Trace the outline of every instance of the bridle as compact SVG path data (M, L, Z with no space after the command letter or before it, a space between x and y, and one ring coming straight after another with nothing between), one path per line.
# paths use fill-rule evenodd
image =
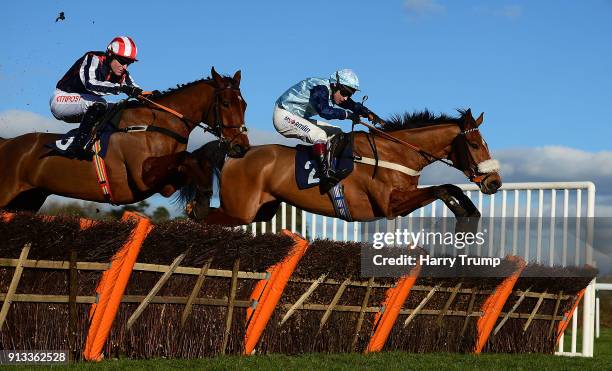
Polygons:
M478 126L470 129L462 129L456 138L462 136L465 143L466 148L465 152L458 152L463 155L459 157L459 162L463 162L463 165L455 164L451 161L434 155L424 150L417 146L394 137L391 135L369 124L359 120L359 123L369 128L374 134L403 145L413 150L426 159L429 163L437 162L439 161L464 173L468 172L467 176L470 181L474 183L479 184L486 180L492 173L482 173L478 171L478 164L473 157L472 152L466 147L470 145L465 136L472 132L479 131Z
M229 146L234 142L237 137L244 133L248 132L247 128L243 123L239 124L226 125L221 118L220 109L220 99L222 92L229 89L236 92L241 100L244 101L241 94L240 89L234 87L230 85L221 88L215 87L213 102L208 109L203 117L206 119L210 116L211 111L213 111L213 126L206 122L206 126L198 124L199 127L217 137L222 144ZM223 129L240 129L237 134L236 134L230 138L223 137Z
M161 104L155 102L146 96L153 93L143 93L136 98L145 102L159 109L169 113L180 119L189 134L195 127L199 127L206 132L209 132L217 138L222 143L230 146L238 136L248 130L244 124L232 125L225 125L222 120L219 107L220 95L224 90L230 89L238 92L242 100L240 90L229 85L222 88L215 87L213 101L209 106L203 118L205 119L209 117L212 109L214 114L213 125L205 122L192 120L186 117L181 113ZM169 130L165 129L164 133L172 137L182 143L187 143L188 138L180 135ZM237 134L230 138L223 138L223 129L237 128L241 129Z
M462 166L465 170L460 169L458 165L454 167L463 172L467 172L468 179L474 183L479 184L485 181L492 173L481 173L478 168L478 164L468 146L472 146L471 145L466 136L468 134L474 132L479 131L479 127L475 127L468 129L463 129L457 136L456 140L462 140L465 142L465 146L466 150L463 152L459 152L459 162L463 162Z

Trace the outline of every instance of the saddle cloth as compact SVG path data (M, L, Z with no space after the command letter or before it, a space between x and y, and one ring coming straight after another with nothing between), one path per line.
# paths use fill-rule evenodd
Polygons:
M100 150L99 150L98 155L104 158L108 148L111 134L117 131L118 123L120 116L121 109L120 109L119 105L115 105L109 109L109 112L102 117L97 130L96 136L99 141ZM62 135L59 139L45 145L56 153L61 156L68 156L66 151L74 139L79 129L75 128ZM94 137L94 143L96 140Z
M308 145L296 145L295 166L295 174L297 185L300 190L311 188L320 184L318 162L312 152L312 146ZM351 144L350 135L346 134L333 141L330 150L332 157L332 161L331 168L336 170L341 169L348 169L347 175L351 173L354 167L352 142Z

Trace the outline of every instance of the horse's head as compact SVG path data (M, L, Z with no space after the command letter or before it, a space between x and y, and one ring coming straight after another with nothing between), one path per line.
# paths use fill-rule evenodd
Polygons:
M502 185L501 177L499 174L499 162L491 158L487 144L479 131L479 127L483 121L483 113L476 120L473 117L469 108L462 116L463 121L460 134L456 137L452 144L452 150L448 157L458 169L462 171L472 182L477 184L482 192L486 194L494 194Z
M247 105L241 94L240 87L241 72L237 71L233 77L223 77L217 73L213 66L211 73L214 82L215 94L213 108L207 112L203 122L212 122L212 128L222 141L225 141L229 148L229 155L233 157L242 157L250 147L247 131L245 124L245 112Z

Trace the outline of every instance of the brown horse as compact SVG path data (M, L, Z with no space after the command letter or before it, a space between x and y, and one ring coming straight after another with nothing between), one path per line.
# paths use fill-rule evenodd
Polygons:
M110 186L115 204L128 204L142 200L158 192L168 198L185 179L186 170L193 165L186 153L187 139L191 131L202 123L214 134L223 141L231 154L240 155L250 147L244 124L244 114L246 105L239 88L241 74L239 70L233 77L222 77L213 68L211 72L212 78L195 81L153 96L150 100L182 114L183 118L161 109L150 102L128 102L127 107L120 112L119 129L139 125L148 125L151 130L136 132L119 132L111 135L105 159ZM59 156L44 146L57 140L61 135L49 133L30 133L10 139L0 139L0 209L38 211L48 195L53 194L80 199L101 202L107 201L99 185L93 162Z
M343 181L347 206L355 221L366 221L384 217L388 219L405 215L440 198L458 216L479 217L478 211L458 187L447 185L417 188L420 171L432 162L442 159L461 171L472 181L478 184L482 193L494 194L501 185L497 161L491 158L487 145L478 129L483 120L483 114L477 120L472 117L471 110L466 110L457 119L445 116L435 117L428 112L400 117L396 116L387 122L383 130L392 137L420 147L420 153L394 140L363 132L354 132L354 154L375 159L377 153L380 165L376 168L369 164L355 163L354 171ZM280 145L253 146L242 159L229 159L223 163L216 143L210 143L193 153L200 165L201 174L198 179L207 179L208 183L187 185L180 191L191 217L207 223L230 225L248 224L254 221L267 221L274 215L281 200L312 213L335 217L334 209L328 195L320 193L318 187L298 191L295 176L295 149ZM211 165L216 163L217 168L223 167L220 173L220 207L209 212L208 203L212 184Z

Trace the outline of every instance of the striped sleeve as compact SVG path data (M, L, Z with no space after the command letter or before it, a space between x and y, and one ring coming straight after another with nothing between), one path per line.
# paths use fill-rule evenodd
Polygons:
M95 74L100 62L98 57L94 55L87 55L83 61L79 72L80 78L85 88L92 93L99 95L119 94L120 84L113 83L108 81L100 81Z
M126 71L125 74L125 84L129 85L130 86L134 86L139 88L141 87L137 84L136 84L131 75L132 74L128 74L130 73Z

